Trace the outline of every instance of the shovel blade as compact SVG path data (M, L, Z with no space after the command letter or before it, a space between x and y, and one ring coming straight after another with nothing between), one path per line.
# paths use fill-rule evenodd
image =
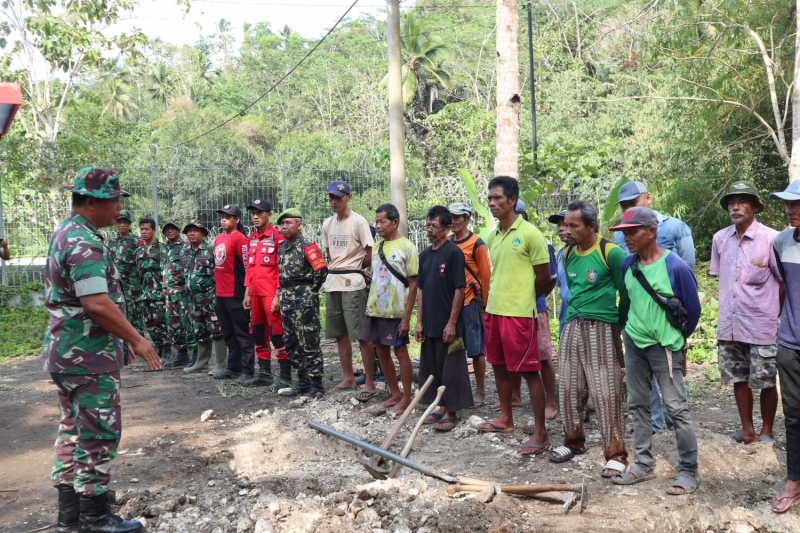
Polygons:
M374 459L359 458L358 460L373 477L380 480L384 480L388 478L389 470L379 465L377 460L373 458Z

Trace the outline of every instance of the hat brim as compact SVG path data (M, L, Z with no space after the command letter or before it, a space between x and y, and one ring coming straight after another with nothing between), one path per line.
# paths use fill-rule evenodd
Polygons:
M565 216L559 214L555 214L548 217L548 221L552 224L557 224L564 220Z
M188 224L183 228L182 232L183 234L187 234L190 228L194 228L198 229L203 232L205 236L209 236L209 232L207 228L198 226L193 224Z
M635 195L630 195L623 198L618 198L617 204L618 202L618 204L622 202L627 201L633 200L637 198L646 192L642 192Z
M453 215L460 216L469 215L473 214L469 211L459 210L449 210L449 212Z
M270 208L265 210L264 206L258 206L254 204L251 204L247 206L247 210L257 210L267 212L271 214L272 210L271 206L267 206Z
M619 231L627 228L642 227L648 227L643 224L619 224L617 225L609 228L609 231Z
M171 223L166 223L168 224L164 224L161 229L162 233L169 227L171 226L180 231L180 227L175 224Z
M280 224L281 221L285 219L290 218L296 219L302 222L303 218L298 216L289 215L285 215L279 217L276 222L278 224Z
M800 200L800 194L796 193L786 192L777 192L775 193L771 193L769 196L770 199L778 199L788 201L793 201Z
M745 195L750 196L754 198L758 207L754 214L757 214L763 211L765 207L760 200L758 196L750 193L736 193L734 194L728 194L724 196L720 199L720 204L723 210L728 211L728 205L731 197L734 196ZM800 196L797 197L800 199Z
M218 214L223 214L237 217L241 218L241 213L238 213L230 211L219 209L221 210L216 210L217 215Z
M121 216L117 218L117 222L121 221L119 220L124 220L130 222L128 223L133 223L133 220L129 217L125 216Z
M77 189L74 185L64 185L63 189L80 195L85 196L101 199L111 199L121 197L129 197L132 195L130 193L121 189L119 191L109 192L103 192L101 197L94 194L91 194L81 189Z
M326 193L331 194L338 196L339 198L349 194L351 194L337 189L331 190L330 189Z

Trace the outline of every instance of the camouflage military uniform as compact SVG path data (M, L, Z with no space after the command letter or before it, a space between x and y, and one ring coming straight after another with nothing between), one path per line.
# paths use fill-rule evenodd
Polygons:
M136 263L141 286L140 307L143 317L145 327L158 352L163 348L166 338L165 313L165 300L163 292L163 275L161 265L161 243L156 240L149 249L145 244L139 245L136 251Z
M80 214L73 212L58 227L51 238L45 270L46 307L50 313L49 323L44 342L44 369L49 372L58 390L60 417L52 477L57 486L73 486L78 493L93 496L104 495L110 480L110 462L114 459L121 432L119 393L120 368L122 364L122 342L99 326L82 307L80 297L105 293L125 313L125 300L117 269L111 257L111 252L97 229ZM74 187L67 188L80 194L90 192L102 198L111 198L115 196L100 196L106 188L105 182L118 179L106 170L89 168L81 171ZM116 194L121 195L117 185Z
M203 242L195 251L189 244L183 248L181 259L186 277L186 283L189 294L188 303L188 322L192 330L192 343L207 343L221 339L221 330L215 310L214 252L212 243Z
M141 288L136 266L136 250L138 246L138 239L130 233L124 237L115 236L109 240L108 245L119 274L126 301L127 318L141 334L145 331L141 313L138 308L140 298Z
M320 343L319 291L327 275L327 267L316 272L306 256L305 248L310 245L301 235L293 243L286 241L281 244L278 251L280 305L282 316L283 334L287 352L299 379L308 378L323 378L323 361Z
M184 347L190 343L190 337L186 322L186 314L188 310L188 294L184 266L182 262L183 253L188 246L186 242L180 239L175 243L164 242L161 246L161 263L163 271L163 285L165 297L165 324L166 342L168 346Z

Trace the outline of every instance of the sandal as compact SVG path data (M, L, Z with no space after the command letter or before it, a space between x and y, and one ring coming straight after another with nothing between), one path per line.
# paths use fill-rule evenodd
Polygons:
M423 423L424 425L428 425L437 423L442 419L444 415L439 413L434 412L429 415Z
M773 438L767 435L759 435L757 439L757 441L767 443L774 443L775 441Z
M680 472L676 478L670 484L665 491L671 495L681 495L694 493L697 489L700 483L700 479L699 475L688 472ZM684 489L679 491L672 490L675 487Z
M480 432L489 433L497 433L508 434L513 433L514 429L513 428L509 429L503 428L492 421L485 421L480 423L475 426Z
M380 394L378 391L366 391L362 390L353 396L357 401L361 403L365 403L376 397Z
M522 444L520 448L518 449L518 453L522 455L538 455L542 453L551 449L551 444L549 441L546 445L532 444L527 442Z
M779 514L784 513L791 509L794 504L798 501L800 501L800 495L794 496L788 496L780 498L777 495L771 499L771 507L772 511ZM777 502L781 500L788 500L788 503L782 506L778 506Z
M355 392L360 390L360 388L358 387L346 387L342 385L337 385L327 391L327 394L332 394L340 392Z
M449 417L447 418L442 418L436 423L432 426L434 430L444 432L448 432L454 429L457 425L461 418L455 417Z
M626 471L627 465L621 462L614 460L609 460L603 468L600 475L604 478L612 478L616 476L620 475ZM605 470L611 470L619 473L606 473Z
M738 430L733 433L729 435L729 437L739 444L749 445L750 443L746 441L743 435L740 430Z
M638 465L635 464L628 472L623 472L617 475L612 476L611 480L613 484L622 485L630 485L654 479L658 476L653 472L649 472L645 471Z
M576 454L569 448L565 446L560 446L554 449L553 449L549 457L549 460L554 463L563 463L568 461L572 459Z

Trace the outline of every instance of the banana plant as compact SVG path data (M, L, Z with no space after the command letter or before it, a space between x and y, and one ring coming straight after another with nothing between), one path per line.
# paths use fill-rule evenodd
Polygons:
M473 217L473 232L480 236L485 241L491 227L492 217L486 205L481 200L478 194L477 188L467 169L461 168L459 172L470 199L474 213L480 216L481 223L477 224L477 217Z

